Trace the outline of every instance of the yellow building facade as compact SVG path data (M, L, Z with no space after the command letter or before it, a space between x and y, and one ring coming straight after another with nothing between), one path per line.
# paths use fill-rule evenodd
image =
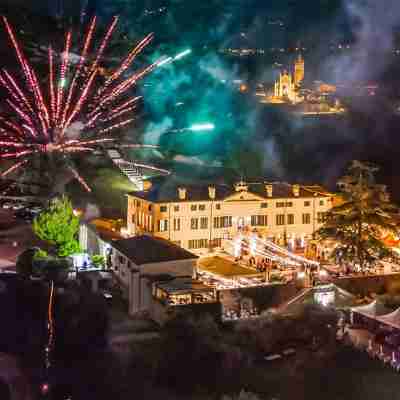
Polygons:
M174 185L161 185L142 192L133 192L128 195L127 224L128 234L132 236L146 233L169 240L180 246L197 254L206 254L211 249L219 249L224 240L233 238L241 231L257 232L261 236L272 240L279 244L288 244L292 249L305 248L307 241L311 239L314 232L322 226L325 214L332 207L332 195L319 186L292 185L285 183L258 183L246 184L242 182L232 187L225 185L211 185L207 186L195 185L178 186Z

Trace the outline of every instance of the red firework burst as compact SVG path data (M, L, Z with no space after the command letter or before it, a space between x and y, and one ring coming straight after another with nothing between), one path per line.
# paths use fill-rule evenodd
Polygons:
M56 53L50 45L48 49L49 84L41 87L36 72L25 56L7 19L3 17L6 30L14 48L22 73L21 82L4 68L0 72L0 84L6 91L7 112L0 116L0 159L15 159L16 163L4 171L1 175L3 177L27 165L30 159L38 154L54 152L66 155L93 151L100 144L117 140L109 134L134 121L134 111L142 97L133 97L130 90L147 74L157 67L163 60L158 61L139 71L126 75L136 57L153 40L153 34L149 34L134 47L116 69L106 79L100 75L101 60L118 22L118 17L114 18L97 49L90 53L97 22L95 17L91 20L77 62L72 62L75 56L71 53L72 39L72 31L67 32L63 53ZM87 191L91 189L73 167L68 167Z

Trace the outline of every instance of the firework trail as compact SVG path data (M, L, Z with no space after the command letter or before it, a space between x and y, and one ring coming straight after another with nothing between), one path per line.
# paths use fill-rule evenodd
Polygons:
M69 154L83 154L95 150L99 145L109 142L114 142L118 139L110 134L132 123L135 119L134 112L141 98L128 93L141 79L161 64L162 59L138 71L125 75L139 54L153 40L153 34L149 34L136 45L116 68L104 77L101 68L102 59L118 23L118 17L114 18L96 50L90 52L90 48L95 48L94 39L97 21L95 16L90 22L82 44L78 63L72 63L73 34L70 30L66 35L62 53L57 53L51 45L48 49L48 85L40 85L36 72L26 57L7 18L2 17L6 30L16 54L23 78L13 75L5 69L0 69L0 85L4 88L7 95L5 102L5 111L0 117L0 159L16 159L15 163L0 174L3 177L27 166L33 157L51 153L62 155L68 169L87 191L92 190L75 168L70 165L74 163ZM117 142L114 146L137 146L131 144L125 145ZM147 168L152 166L142 165Z

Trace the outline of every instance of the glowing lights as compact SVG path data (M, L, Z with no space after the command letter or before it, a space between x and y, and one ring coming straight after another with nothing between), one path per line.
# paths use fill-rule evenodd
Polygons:
M173 58L174 62L176 60L178 60L190 54L191 54L192 50L190 49L185 49L187 50L183 51L177 55Z
M92 190L81 175L79 175L79 174L74 168L70 167L70 170L74 176L85 189L86 191L90 193Z
M25 56L6 17L2 17L3 22L16 54L24 78L19 83L4 69L0 70L0 85L6 89L7 96L5 109L7 113L0 117L0 159L15 159L24 158L3 172L3 177L25 166L34 154L57 152L65 154L94 151L98 145L116 140L99 136L105 133L109 134L133 122L135 118L132 116L141 96L131 97L128 92L142 78L160 65L160 60L132 74L128 77L124 77L124 72L129 68L140 53L153 39L153 33L149 34L137 44L104 82L99 66L118 21L118 17L114 17L111 23L93 56L89 58L89 50L92 46L97 21L95 16L91 21L85 36L78 63L72 62L73 34L70 30L66 35L62 53L58 53L49 45L48 53L49 83L45 90L42 89L36 73ZM89 187L76 170L72 168L73 174L86 190L90 191ZM189 53L185 51L176 56L180 58ZM73 164L72 160L67 160L68 165Z
M170 57L166 57L168 58L162 59L162 60L158 62L157 66L160 67L161 67L171 62L172 62L173 59Z
M168 65L174 62L175 61L179 60L192 53L192 51L191 49L187 49L179 53L175 56L173 57L169 57L171 56L162 59L156 63L158 68L159 67L160 67Z
M41 392L43 395L47 395L49 393L50 387L48 383L43 383L41 386Z
M196 132L199 131L210 131L215 129L215 125L212 123L205 123L201 124L194 124L188 128L188 130Z
M242 237L239 235L234 242L234 257L236 258L240 257L242 249Z

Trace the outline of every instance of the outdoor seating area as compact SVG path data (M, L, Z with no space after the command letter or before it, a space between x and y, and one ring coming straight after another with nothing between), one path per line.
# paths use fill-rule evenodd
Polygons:
M279 282L276 278L273 282L267 280L267 276L266 272L258 271L253 267L244 265L242 263L219 256L218 256L201 259L198 266L197 274L198 278L207 285L216 288L217 290L232 289L257 286L263 286L280 282L285 283L287 280L283 277ZM277 275L275 274L271 274L270 277Z
M203 284L202 281L194 280L190 277L180 277L168 281L156 282L153 285L153 297L167 305L174 306L194 304L214 303L217 302L217 296L216 291L212 288Z
M376 300L370 304L365 306L355 307L351 309L351 324L345 327L339 337L341 339L347 338L350 343L356 348L360 350L365 351L373 358L378 360L400 372L400 308L391 312Z

